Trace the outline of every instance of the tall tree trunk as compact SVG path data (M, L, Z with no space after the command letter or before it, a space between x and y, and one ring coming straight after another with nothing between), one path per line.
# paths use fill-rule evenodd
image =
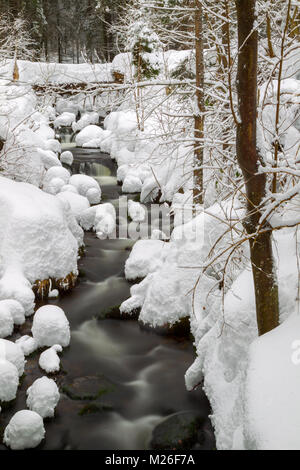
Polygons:
M249 234L256 233L261 215L259 208L266 193L266 176L262 174L257 174L259 162L259 156L256 142L257 126L256 122L257 104L257 69L258 47L258 35L254 27L256 17L255 12L256 0L235 0L236 4L238 23L239 49L239 56L237 82L240 120L237 127L237 158L245 180L247 200L247 213L246 229ZM260 336L278 326L279 322L279 310L278 293L272 249L272 236L271 231L267 231L250 240L250 248L256 301L257 321ZM266 224L263 228L268 228Z
M204 124L204 57L203 30L203 14L201 0L195 0L195 44L196 66L196 101L195 105L194 128L195 143L194 154L194 182L193 199L195 205L203 205L203 160L204 150L203 152Z

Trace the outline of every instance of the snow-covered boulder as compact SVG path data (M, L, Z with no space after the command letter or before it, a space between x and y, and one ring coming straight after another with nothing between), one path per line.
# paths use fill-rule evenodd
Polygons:
M0 176L0 257L1 261L0 274L0 299L13 299L18 301L23 305L26 314L32 314L34 303L34 295L32 291L32 286L37 280L56 279L63 279L71 273L77 274L77 266L78 246L80 241L80 228L76 223L74 218L59 199L27 183L18 183ZM65 169L57 167L60 171Z
M128 203L128 212L131 219L135 222L140 223L145 221L147 213L146 208L139 203L131 200L129 200Z
M60 359L58 355L58 353L62 353L62 347L59 345L55 345L53 346L42 353L39 359L39 366L45 371L49 374L51 373L55 373L59 372L60 368Z
M77 146L82 147L82 146L90 141L97 139L101 139L103 136L103 129L98 126L94 125L89 125L79 132L75 139Z
M141 179L137 176L130 174L128 174L125 178L123 183L122 190L125 193L137 193L141 192L142 188L142 183Z
M54 380L50 379L46 377L41 378L36 380L32 385L27 391L27 406L30 410L35 412L39 414L42 418L53 418L55 410L60 398L60 394L57 386Z
M59 160L57 156L53 151L49 150L44 150L39 148L38 151L38 153L44 166L46 170L50 169L52 167L56 166L60 167L61 166L61 162Z
M115 231L116 227L116 211L114 207L111 203L106 203L101 205L97 206L96 214L95 215L94 228L99 239L104 239L111 235Z
M51 305L46 305L37 310L33 320L32 333L35 340L36 340L40 347L46 346L51 347L55 345L60 345L63 347L69 346L70 342L70 325L64 312L61 308Z
M79 222L81 215L84 211L90 207L90 204L87 198L78 194L68 191L63 191L58 194L57 197L61 200L68 204L72 213L78 222Z
M30 355L38 349L38 344L36 340L33 337L26 335L18 339L15 343L20 347L24 354L24 356L28 356Z
M45 428L41 416L33 411L23 410L15 414L6 428L4 434L4 444L14 450L22 450L36 448L44 438L45 434Z
M133 280L146 277L150 273L157 271L162 265L164 261L168 251L169 245L160 240L139 240L134 246L132 251L126 263L125 268L125 275L128 280Z
M76 174L77 175L72 175L70 179L69 184L73 185L78 191L81 196L83 196L87 197L87 194L90 189L94 189L95 191L93 192L94 196L94 200L95 198L96 191L98 195L97 198L98 202L96 204L100 203L101 197L101 191L100 187L98 183L95 179L91 177L86 175Z
M14 324L19 326L24 324L25 322L25 310L21 303L16 300L11 299L8 299L0 301L0 312L2 307L7 308L9 311L13 319Z
M64 185L61 190L61 192L70 192L75 194L79 194L77 188L74 186L70 184L66 185Z
M90 125L94 125L98 124L99 120L99 114L96 112L89 112L91 113L87 113L83 114L79 121L73 123L72 126L73 131L76 132L83 130L86 127Z
M43 188L45 192L46 192L50 194L55 195L61 192L63 187L65 186L65 183L63 179L61 178L57 177L52 179L51 179L49 183L45 184Z
M61 153L61 145L59 141L55 139L49 139L45 142L44 146L44 150L50 150L55 153Z
M4 339L0 339L0 359L4 359L7 360L13 364L14 364L18 371L18 373L20 377L23 375L25 366L25 361L24 354L20 346L19 345L12 342Z
M72 166L74 159L72 152L68 151L66 151L62 153L60 157L60 161L65 164L69 166Z
M69 183L70 177L70 172L66 169L62 167L53 167L49 169L46 173L44 177L43 184L44 186L50 183L52 179L57 178L59 178L63 180L66 185Z
M7 360L0 358L0 401L5 402L9 402L15 399L17 394L17 390L19 385L19 375L16 366Z
M67 112L63 112L61 115L56 118L54 122L54 126L55 128L66 127L71 127L74 122L76 119L76 115L73 113Z
M101 200L101 193L100 188L89 188L86 194L87 199L88 199L90 204L95 205L95 204L99 204Z
M13 333L14 327L14 323L13 318L7 306L1 306L0 304L0 338L4 338L8 337Z

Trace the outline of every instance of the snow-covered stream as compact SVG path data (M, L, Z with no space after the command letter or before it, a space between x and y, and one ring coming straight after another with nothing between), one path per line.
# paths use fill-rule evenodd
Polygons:
M204 393L199 389L192 393L186 392L183 375L195 358L191 342L185 339L159 336L139 326L136 321L104 318L106 313L129 297L130 285L124 277L124 265L134 243L129 240L99 240L95 234L87 232L85 237L86 255L79 261L80 281L72 292L48 303L60 306L67 314L72 330L71 346L62 353L62 369L55 379L64 393L56 410L56 419L45 422L46 438L39 448L47 449L144 449L149 446L152 430L163 417L182 411L193 411L207 418L205 426L210 433L209 415L210 407ZM110 157L95 150L85 150L71 147L74 157L73 171L95 176L102 188L104 202L117 200L122 191L116 180L116 169ZM22 383L15 403L1 414L1 432L17 410L25 409L27 389L41 374L34 354L28 359L25 378ZM28 334L31 327L31 320L21 328L23 334Z

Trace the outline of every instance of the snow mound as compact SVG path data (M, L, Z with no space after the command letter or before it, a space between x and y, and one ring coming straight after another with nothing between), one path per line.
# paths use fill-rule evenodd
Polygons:
M168 244L167 244L160 240L139 240L134 246L132 251L126 263L125 267L125 271L126 279L133 280L146 277L150 273L157 271L162 265L165 259L163 255L166 255L168 250Z
M61 164L57 156L53 151L49 150L38 149L37 151L46 170L50 169L52 167L59 166L57 167L61 166Z
M81 215L84 211L90 207L90 204L87 198L78 194L68 191L63 191L65 192L60 192L57 196L60 200L67 204L75 218L79 222Z
M72 152L68 151L66 151L62 153L60 157L60 161L64 164L69 165L67 166L72 166L74 159Z
M0 358L0 402L9 402L15 399L17 394L17 390L19 385L19 378L18 371L15 365L8 361Z
M20 347L24 354L24 356L28 356L30 355L38 349L38 345L35 339L34 338L27 335L26 335L24 336L23 336L17 340L16 339L16 344Z
M64 185L61 190L61 192L70 192L75 194L79 194L77 189L73 186L70 184L66 185Z
M128 210L130 218L135 222L144 222L146 219L147 212L146 208L139 203L131 200L129 200L128 203Z
M86 127L90 125L94 125L98 124L99 120L99 114L96 112L92 112L90 113L86 113L81 117L79 121L73 123L72 126L73 131L76 132L83 130Z
M127 194L133 193L137 193L141 192L143 184L142 183L141 179L137 176L130 174L128 174L125 178L123 183L122 190L125 193L129 193Z
M54 122L54 126L55 128L66 127L71 127L74 122L76 119L76 117L74 113L67 112L63 112L61 115L56 118Z
M53 418L55 410L60 398L60 394L58 388L56 384L53 380L46 377L41 378L36 380L32 385L27 391L27 400L26 404L29 409L37 413L43 418Z
M62 167L51 167L46 173L44 178L43 183L44 186L50 183L52 179L57 178L59 178L63 180L66 185L69 183L70 178L70 174L68 170Z
M103 138L103 129L98 126L94 125L89 125L80 131L75 140L77 146L81 147L91 141L96 139L100 139Z
M94 199L95 197L96 192L97 190L98 198L96 199L99 199L97 203L99 203L101 199L101 191L100 187L98 183L95 179L91 177L86 175L76 174L71 177L69 183L75 187L80 195L83 196L87 197L87 194L90 189L94 189Z
M99 239L105 239L112 234L113 234L116 228L116 211L114 207L111 203L106 203L101 205L97 206L96 214L95 215L94 228Z
M49 374L59 372L60 368L60 359L58 355L59 352L62 352L62 347L59 345L54 345L54 346L48 349L41 354L39 361L39 366Z
M40 415L33 411L23 410L15 414L6 428L4 434L4 444L14 450L22 450L34 448L38 446L44 438L45 432L43 421Z
M69 346L70 342L70 326L64 312L61 308L51 305L46 305L37 310L33 320L32 333L34 338L40 347L46 346L51 347L55 345L60 345L63 347Z
M4 338L9 337L13 333L14 327L14 323L13 318L10 311L8 307L4 305L0 306L0 338Z
M61 153L61 145L59 141L55 139L48 139L45 143L44 148L45 150L49 150L55 153Z
M19 376L21 377L23 375L25 366L25 361L24 354L20 346L19 345L12 342L4 339L0 339L0 358L8 361L15 365L18 371Z
M14 324L19 326L24 324L25 322L25 312L24 308L21 303L16 300L11 299L8 299L0 301L0 312L2 307L7 308L9 311L13 319Z
M90 204L95 205L95 204L99 204L101 200L101 191L98 189L100 188L91 188L87 190L86 196Z
M63 179L57 177L52 179L51 180L48 184L44 185L44 191L52 195L56 195L62 191L62 189L65 185L65 183Z

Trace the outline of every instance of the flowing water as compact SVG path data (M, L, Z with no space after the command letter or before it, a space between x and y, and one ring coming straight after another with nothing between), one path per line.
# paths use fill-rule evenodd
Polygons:
M188 339L161 336L143 328L135 320L123 320L103 317L108 310L119 305L129 296L130 286L124 276L124 265L134 243L129 240L100 240L92 233L85 233L86 255L79 261L80 277L77 287L71 292L49 303L60 306L66 313L70 322L72 333L71 346L62 353L62 372L55 377L63 392L54 419L45 421L46 438L39 448L51 450L58 449L76 449L135 450L148 448L153 428L165 417L174 413L187 410L200 412L208 418L210 407L205 395L201 388L191 394L185 390L184 373L194 360L194 351L191 343ZM102 188L104 202L114 201L120 196L121 190L116 181L116 168L110 157L95 150L86 150L71 148L75 158L72 171L87 174L96 178ZM0 415L1 432L15 411L26 408L26 390L35 379L43 375L37 364L39 358L37 354L28 359L26 371L16 402ZM30 333L30 320L17 335Z

